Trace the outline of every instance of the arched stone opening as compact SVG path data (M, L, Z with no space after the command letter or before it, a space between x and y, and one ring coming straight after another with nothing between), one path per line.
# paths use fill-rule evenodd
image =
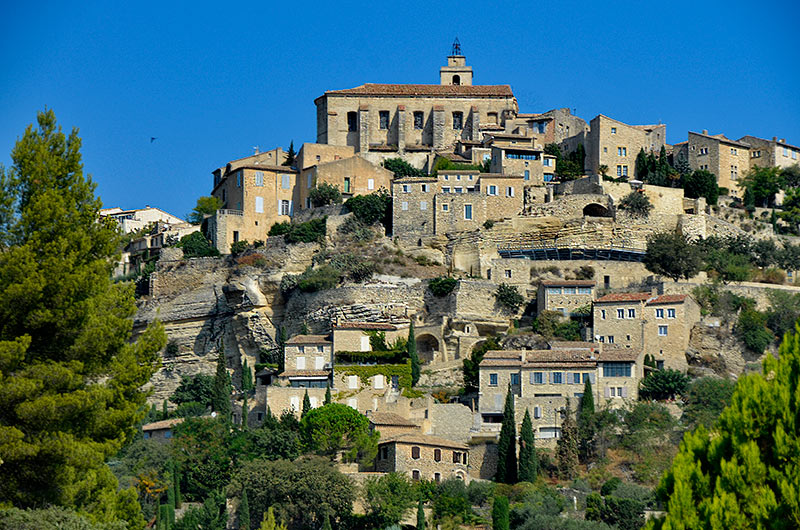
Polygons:
M583 216L596 217L611 217L609 210L605 207L599 204L595 203L587 204L583 209Z
M421 363L429 363L433 360L435 353L439 352L439 341L432 334L424 334L416 337L418 355Z
M460 76L458 75L453 75L452 82L453 85L460 85Z

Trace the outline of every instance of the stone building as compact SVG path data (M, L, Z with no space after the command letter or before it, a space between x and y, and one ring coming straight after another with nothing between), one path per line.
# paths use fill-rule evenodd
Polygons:
M556 170L556 158L552 155L546 155L541 147L493 145L491 149L491 163L490 170L494 173L513 175L522 175L525 182L535 186L541 186L546 182L552 181Z
M732 140L721 134L711 136L706 129L701 133L689 132L687 145L679 147L686 153L691 170L705 169L715 175L719 186L728 189L731 196L742 197L743 193L737 182L744 177L750 166L750 146L742 142Z
M560 108L541 113L520 113L511 118L506 120L505 127L506 132L535 136L539 144L544 145L552 143L559 144L565 140L578 134L588 132L588 126L584 120L571 114L570 108Z
M317 111L317 142L323 144L351 146L366 159L375 162L400 155L417 167L423 167L432 151L451 150L458 140L480 140L481 123L495 124L502 129L504 118L517 112L517 102L509 85L472 85L472 68L466 65L465 57L459 53L448 56L448 65L440 69L440 85L398 84L366 84L350 89L328 91L315 100Z
M183 422L185 418L172 418L174 419L169 419L142 425L143 439L153 439L161 441L169 441L173 435L173 428Z
M393 412L371 412L368 417L371 431L378 431L382 439L392 438L406 434L422 434L421 426L416 423Z
M653 356L658 367L664 367L685 370L687 366L685 354L687 350L692 327L700 320L700 310L698 304L688 295L653 295L649 293L613 293L601 297L594 302L593 312L594 334L597 342L643 351Z
M794 146L787 143L785 139L774 137L770 140L748 135L741 138L736 142L740 143L750 145L750 166L765 167L778 167L785 168L800 163L800 147Z
M540 282L538 289L537 304L537 312L548 311L559 311L565 316L570 316L579 308L591 306L595 285L595 280L548 280Z
M574 150L578 143L583 143L586 153L586 157L584 166L586 171L595 175L600 174L600 166L606 166L608 175L616 177L634 177L636 157L642 148L646 152L659 153L661 148L666 145L666 125L662 124L654 125L629 125L604 115L599 115L591 120L588 132L582 131L562 142L562 151L567 152Z
M325 388L332 384L333 370L333 344L326 335L296 335L285 342L284 371L278 375L278 379L288 386L299 388Z
M429 435L408 433L396 436L379 442L376 463L376 471L388 473L393 472L404 473L410 476L412 480L431 480L437 483L450 478L457 478L465 481L469 481L469 447L465 444Z
M510 389L515 401L516 424L520 426L526 409L530 412L536 439L542 440L544 445L552 444L560 435L560 424L563 408L568 405L573 408L577 406L587 380L591 381L596 401L607 400L612 407L618 407L638 397L638 384L643 375L643 355L640 349L612 348L602 344L584 343L567 349L488 351L479 366L479 409L481 416L481 431L498 432L502 422L506 394Z
M393 173L374 163L368 161L358 155L347 158L316 164L302 170L298 182L298 191L300 204L305 208L312 207L309 195L310 189L325 183L337 187L341 193L343 202L353 196L374 193L382 189L390 191Z
M208 219L207 231L214 246L223 254L230 253L231 244L240 241L265 240L270 229L276 222L289 221L294 214L294 210L298 197L296 182L298 171L290 167L273 164L273 159L282 157L282 151L278 150L258 154L231 162L225 167L214 171L214 187L211 194L222 201L222 207Z
M186 222L182 219L157 208L147 206L144 208L128 210L124 210L118 207L102 209L98 212L100 217L114 219L119 225L121 231L126 234L143 229L153 224L160 223L171 225L177 225Z
M122 251L120 260L115 268L114 275L118 276L127 274L131 272L140 270L145 261L157 258L161 255L161 250L167 245L174 245L183 237L200 230L200 226L184 222L180 222L175 224L158 221L151 225L150 229L139 237L132 239Z
M408 335L408 326L400 327L394 324L377 322L366 322L340 321L332 323L332 333L334 352L347 351L359 351L363 352L372 351L371 342L370 344L371 333L383 333L386 343L390 346L398 337L406 338Z

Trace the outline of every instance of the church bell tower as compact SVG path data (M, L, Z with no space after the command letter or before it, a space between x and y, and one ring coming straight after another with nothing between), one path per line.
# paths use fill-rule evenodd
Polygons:
M456 38L453 43L451 53L447 58L448 62L447 66L440 67L440 85L458 85L471 86L473 76L472 67L466 65L465 57L462 53L459 40Z

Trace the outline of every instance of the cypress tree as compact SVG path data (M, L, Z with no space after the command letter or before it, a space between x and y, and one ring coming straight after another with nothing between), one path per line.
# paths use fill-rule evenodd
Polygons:
M253 389L254 387L253 375L251 370L246 359L242 362L242 389L246 392Z
M329 513L327 511L325 514L322 530L332 530Z
M326 390L324 402L325 405L330 404L332 399L331 394L330 384L326 384Z
M520 481L529 482L535 482L538 474L538 459L535 448L535 439L529 410L526 410L521 428L519 446L519 470L518 477Z
M241 425L242 429L247 429L248 425L248 419L249 409L247 396L247 392L245 391L243 396L243 400L241 414Z
M175 519L175 510L176 504L174 484L174 479L173 475L174 471L172 461L168 465L168 475L167 480L168 484L167 491L167 511L169 526L174 525Z
M424 503L421 498L418 503L417 512L417 517L416 530L425 530L426 526L426 522L424 512Z
M165 398L162 403L162 407L161 418L162 420L167 419L169 415L168 408L167 400Z
M303 400L301 417L305 416L311 409L311 404L308 392L306 389Z
M417 351L416 339L414 332L413 319L410 324L407 345L407 350L411 363L411 368L412 386L415 386L419 380L420 376L420 362Z
M223 421L230 422L231 414L231 400L230 377L225 366L224 347L221 346L218 355L213 391L212 404L212 408Z
M238 509L239 526L241 530L250 530L250 511L248 498L247 494L247 490L243 487L240 503Z
M589 378L587 378L584 385L584 391L580 401L577 421L579 452L579 456L583 462L588 462L592 457L594 453L595 421L595 412L593 391L591 383Z
M295 162L296 154L296 153L293 146L293 139L290 143L289 149L287 153L287 157L285 161L282 165L285 166L293 166Z
M645 180L647 177L649 169L648 162L647 154L645 153L644 148L641 148L635 159L635 175L637 179L641 180Z
M556 452L558 467L558 474L563 479L572 479L576 474L578 466L578 449L577 430L571 414L569 399L567 401L561 431L561 436L557 442Z
M492 511L492 530L509 530L510 528L509 503L508 498L504 496L499 496L494 499Z
M175 507L179 509L182 507L182 496L180 486L181 476L179 468L173 462L173 468L174 472L173 477L173 483L175 499Z
M281 325L278 330L278 337L277 344L279 352L278 364L279 366L279 373L284 371L285 365L285 356L286 334L285 328Z
M514 398L509 384L505 402L504 412L498 447L498 461L496 477L496 481L502 483L513 484L517 482L516 432L515 417Z

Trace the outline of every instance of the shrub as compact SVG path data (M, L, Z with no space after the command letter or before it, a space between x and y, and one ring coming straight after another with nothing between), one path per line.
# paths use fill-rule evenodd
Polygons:
M315 292L333 288L337 286L340 280L340 275L339 271L329 265L324 265L316 269L308 268L297 280L297 288L304 292Z
M677 370L669 369L652 371L640 382L640 397L644 399L664 400L673 398L677 395L683 394L686 390L689 380L688 376Z
M691 428L695 428L701 424L710 429L725 407L729 404L735 385L732 381L715 377L703 377L693 381L689 386L685 401L684 410L682 421Z
M235 256L242 253L247 249L249 245L247 241L241 240L231 244L231 253Z
M350 216L340 225L338 231L343 234L347 234L351 236L353 240L361 242L368 241L374 238L375 234L370 228L354 216Z
M645 217L649 216L649 214L653 207L648 196L641 192L633 191L627 195L621 200L619 205L620 209L626 210L633 215Z
M368 226L381 222L387 229L391 229L391 217L392 197L384 190L368 195L361 195L352 197L345 202L345 206L352 212L356 219Z
M269 229L268 236L278 236L287 234L291 228L291 224L287 221L276 223Z
M302 242L306 243L319 242L323 240L326 234L326 223L327 217L317 219L313 219L307 222L294 224L287 222L282 222L274 224L270 229L268 236L277 236L284 235L287 243L292 244Z
M600 492L602 496L606 496L611 495L614 491L622 482L621 478L616 477L612 477L603 484L601 488Z
M413 167L413 166L401 158L386 159L383 163L384 168L394 173L394 176L398 178L405 177L423 177L427 176L424 171Z
M390 350L388 351L340 351L336 352L336 363L373 364L399 364L403 363L408 359L408 355L406 351L398 351Z
M484 228L488 229L486 230L493 228L493 227L495 223L493 220L486 220L483 224Z
M494 294L497 301L500 305L506 308L509 312L516 313L525 301L524 297L520 293L517 287L502 283L501 283Z
M319 207L342 202L342 196L337 186L326 183L322 183L309 190L309 199L314 207Z
M428 287L435 296L442 297L449 295L455 288L458 284L458 280L451 277L440 277L429 280Z
M590 280L594 278L595 274L595 270L592 266L584 265L573 271L576 280Z
M219 251L213 247L207 238L202 233L198 231L182 237L180 241L176 246L182 248L185 258L202 257L212 257L219 256Z
M753 353L762 354L768 345L773 341L774 337L771 331L766 327L767 321L767 315L754 309L747 308L741 311L734 329L736 334Z

